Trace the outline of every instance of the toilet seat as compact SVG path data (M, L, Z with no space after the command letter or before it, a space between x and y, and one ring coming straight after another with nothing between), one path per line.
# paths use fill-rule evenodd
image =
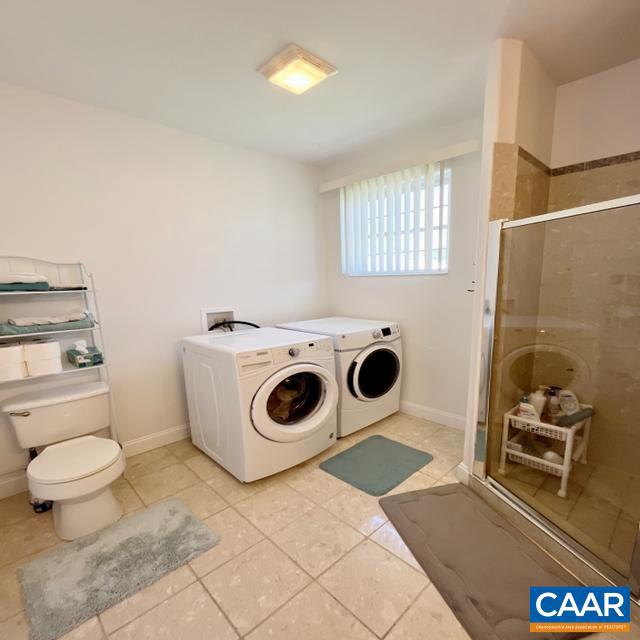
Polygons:
M113 440L91 436L85 436L46 447L27 467L28 488L35 498L46 500L67 500L85 497L105 489L123 473L126 465L124 455L119 445Z
M118 444L113 440L91 436L84 436L52 445L46 447L28 466L28 473L29 479L42 484L58 484L78 480L97 473L110 466L118 459L122 452Z

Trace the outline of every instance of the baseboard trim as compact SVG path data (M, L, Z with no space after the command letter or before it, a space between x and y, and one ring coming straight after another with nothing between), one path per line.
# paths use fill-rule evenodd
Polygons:
M27 490L28 486L26 474L25 470L18 470L20 471L11 472L0 477L0 499L21 493Z
M460 462L458 466L454 468L454 473L457 479L464 485L469 486L469 478L470 476L468 468L464 462Z
M183 439L189 436L189 424L183 424L127 441L121 442L124 453L128 457L154 449Z
M406 401L400 401L400 410L404 413L417 417L442 424L446 426L465 431L466 416L452 413Z

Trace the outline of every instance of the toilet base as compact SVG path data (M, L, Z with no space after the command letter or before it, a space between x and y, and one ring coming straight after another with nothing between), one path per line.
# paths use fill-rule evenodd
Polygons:
M101 529L119 520L123 513L122 508L112 493L111 488L107 487L90 495L72 499L54 501L53 509L54 527L56 534L64 540L73 540Z

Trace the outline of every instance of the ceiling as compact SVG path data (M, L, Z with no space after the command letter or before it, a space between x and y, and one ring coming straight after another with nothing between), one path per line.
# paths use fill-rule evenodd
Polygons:
M640 4L639 0L349 0L108 0L57 0L53 2L0 0L0 80L29 87L158 122L214 139L319 164L393 131L424 123L435 127L481 114L485 59L490 43L498 36L524 38L558 84L640 57ZM295 96L271 85L255 70L288 42L296 42L337 66L341 72L302 96Z

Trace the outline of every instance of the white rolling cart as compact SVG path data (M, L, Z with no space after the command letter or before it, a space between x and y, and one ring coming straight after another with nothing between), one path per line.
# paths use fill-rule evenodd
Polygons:
M559 426L518 416L517 406L504 414L499 473L506 474L506 460L527 466L561 478L561 482L558 496L566 499L568 482L570 477L573 462L579 461L584 464L587 462L587 452L591 423L591 416L569 427ZM563 443L562 463L555 463L538 456L524 451L520 443L527 432ZM581 404L581 409L590 408L590 405ZM509 437L512 430L516 431L515 435Z

